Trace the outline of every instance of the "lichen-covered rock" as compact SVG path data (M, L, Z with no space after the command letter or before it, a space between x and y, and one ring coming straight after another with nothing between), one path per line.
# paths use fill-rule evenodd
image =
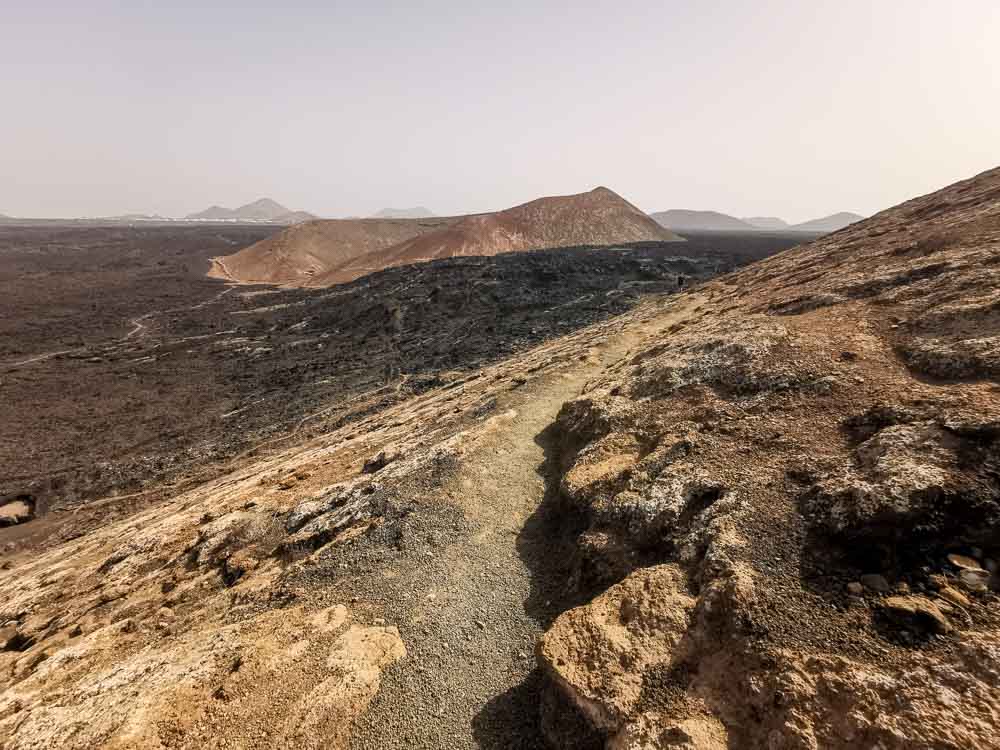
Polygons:
M833 533L873 538L945 526L975 528L983 538L994 535L1000 516L1000 493L992 473L1000 463L1000 441L966 437L934 421L886 426L856 447L851 463L840 467L818 481L803 499L803 511L818 525Z
M935 338L925 339L916 339L906 345L903 352L909 364L916 369L939 378L955 379L989 375L995 377L1000 376L1000 336L988 336L962 339L958 341L944 341Z
M961 640L953 654L938 656L913 652L898 666L864 664L839 656L780 657L775 670L758 691L754 700L764 719L759 728L750 729L748 745L796 749L878 747L895 750L934 748L996 747L992 729L1000 712L1000 642L993 636L970 634Z

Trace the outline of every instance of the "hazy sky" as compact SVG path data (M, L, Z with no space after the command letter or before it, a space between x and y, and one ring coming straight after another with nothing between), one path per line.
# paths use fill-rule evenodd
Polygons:
M775 214L796 221L843 209L868 213L1000 164L1000 1L932 0L673 2L668 0L480 3L463 0L418 3L269 1L232 3L82 0L9 2L0 14L0 213L25 216L74 216L145 212L180 215L214 204L235 205L266 195L294 208L330 215L369 214L382 207L422 204L441 214L500 209L541 195L579 192L603 183L648 211L675 207L716 209L737 215Z

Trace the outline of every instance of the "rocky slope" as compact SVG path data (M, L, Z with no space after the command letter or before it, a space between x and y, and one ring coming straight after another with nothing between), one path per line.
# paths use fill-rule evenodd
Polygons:
M430 697L447 678L441 667L465 669L478 648L501 649L496 672L484 686L484 699L517 685L530 672L533 630L522 631L527 640L514 643L505 623L509 616L486 591L475 610L466 590L446 584L449 579L467 584L468 550L475 547L491 566L503 558L518 570L494 569L498 587L532 583L518 559L516 524L531 513L538 499L518 491L537 466L524 460L501 487L511 510L511 530L496 530L476 494L482 482L465 484L461 473L497 463L492 441L531 414L541 388L555 389L550 414L581 385L586 372L600 372L602 348L627 346L622 320L615 319L522 353L271 455L263 445L234 472L138 514L94 529L51 549L7 558L0 574L0 746L7 748L194 748L347 747L352 725L379 688L382 670L416 649L406 674L434 676L416 695ZM418 716L410 731L431 733L443 717ZM479 644L469 639L478 621L493 628ZM468 746L473 730L465 721L461 746ZM413 706L397 705L394 712L413 717ZM503 556L489 552L494 542L505 547ZM530 437L516 444L537 447ZM530 422L518 432L534 433Z
M995 568L1000 555L999 336L1000 169L679 294L649 300L628 313L542 344L276 452L251 454L233 473L48 550L8 560L0 575L0 745L6 748L503 747L644 748L995 747L1000 707L1000 616Z
M662 340L638 350L562 409L558 422L562 438L561 496L567 510L586 517L572 583L594 601L561 615L540 643L539 654L549 679L546 726L552 740L564 745L580 728L563 728L566 715L583 715L595 743L617 748L683 747L997 747L993 728L1000 717L1000 604L996 569L1000 554L1000 329L998 279L1000 256L1000 170L994 170L702 286L698 313Z
M0 424L0 495L31 494L47 509L78 508L102 497L140 493L146 498L162 493L162 483L211 476L213 468L267 438L281 439L304 420L310 432L348 418L370 396L385 405L571 331L631 309L643 296L677 289L679 277L694 284L744 260L721 253L709 260L677 258L670 243L660 248L564 249L444 260L384 271L330 290L232 287L197 278L197 294L162 274L164 267L151 258L152 277L140 276L132 290L119 283L114 303L91 312L92 289L102 278L87 274L80 283L83 309L53 309L58 325L43 325L36 312L38 299L58 296L39 282L24 290L24 275L33 267L10 256L9 283L0 282L6 316L0 314L0 342L36 343L37 350L8 351L0 344L0 402L9 405ZM51 251L53 255L85 237L73 232ZM199 241L186 231L175 246ZM23 308L12 298L14 290L23 290ZM124 233L123 243L144 241L133 234ZM128 293L172 295L138 299ZM58 289L63 305L69 308L69 294ZM117 265L120 255L111 249L105 254ZM90 339L79 341L81 327L91 333ZM74 275L60 268L60 280Z
M298 226L228 257L216 259L213 276L242 282L253 281L322 287L343 283L383 269L455 256L490 256L508 252L555 248L673 241L681 238L656 224L643 213L605 187L577 195L542 198L520 206L493 213L448 218L379 220L375 219L324 221Z

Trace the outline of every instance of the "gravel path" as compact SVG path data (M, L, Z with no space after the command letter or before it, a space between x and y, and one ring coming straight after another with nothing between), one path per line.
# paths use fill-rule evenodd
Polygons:
M544 748L538 727L540 678L534 657L535 640L568 603L561 592L569 550L560 529L561 519L550 518L549 503L542 502L550 489L545 430L553 422L562 404L579 394L586 382L625 354L634 337L623 336L598 348L571 370L515 390L490 433L464 459L443 493L454 505L435 520L426 514L421 537L436 542L404 557L377 582L386 623L398 626L408 652L407 657L384 674L379 694L354 728L352 747L358 750L401 748Z

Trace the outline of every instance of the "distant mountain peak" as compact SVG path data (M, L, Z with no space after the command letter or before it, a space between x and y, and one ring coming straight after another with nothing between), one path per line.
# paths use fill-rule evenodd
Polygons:
M240 221L291 224L310 220L316 217L306 212L291 210L270 198L265 197L243 205L235 209L231 209L218 205L214 205L203 211L187 215L184 219L196 221Z
M276 213L288 213L289 209L270 198L260 198L237 209L237 211L248 210L267 210Z
M865 218L855 213L841 212L798 224L791 225L777 217L752 217L740 219L723 213L709 210L673 209L650 214L653 219L663 226L675 231L710 232L718 232L733 231L738 232L785 231L806 232L816 234L824 234L836 231Z
M767 231L767 230L776 231L788 229L789 223L779 217L771 216L757 216L755 217L742 217L741 220L746 223L757 229Z

